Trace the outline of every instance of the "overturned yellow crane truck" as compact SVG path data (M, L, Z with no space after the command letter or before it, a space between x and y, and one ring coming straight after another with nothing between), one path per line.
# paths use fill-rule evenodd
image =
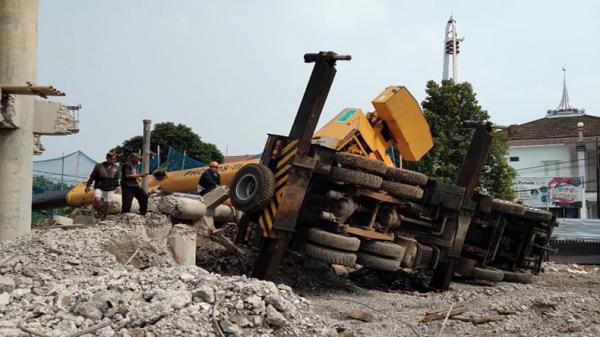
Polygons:
M404 160L417 161L434 146L428 125L418 103L406 88L399 86L388 87L373 100L374 111L367 113L355 108L346 108L319 130L314 132L336 72L335 62L351 58L330 52L304 55L305 62L315 65L289 136L269 135L260 159L221 165L222 183L230 185L231 204L246 213L240 223L238 242L251 242L260 246L260 254L253 271L254 276L268 279L274 276L286 249L291 248L328 262L346 265L358 264L390 274L401 269L426 271L431 274L431 287L442 290L447 289L454 274L497 280L505 278L505 273L493 267L508 268L506 274L517 280L530 280L530 273L522 273L522 268L537 272L545 255L554 219L550 213L536 210L527 210L521 205L493 199L475 191L493 129L492 123L465 123L475 129L474 138L462 168L456 185L439 183L420 173L395 167L394 147ZM148 182L149 191L195 192L199 177L206 168L198 168L172 172L155 172ZM92 196L80 185L72 189L62 200L75 207L91 204ZM50 206L49 202L38 202L37 207Z
M367 114L358 109L345 109L319 131L314 131L336 72L335 61L351 59L331 52L305 55L305 61L316 63L289 135L269 135L259 163L243 166L235 175L230 185L230 198L233 206L245 212L240 224L239 241L251 241L253 233L260 232L260 254L253 271L255 277L270 279L275 275L284 253L289 247L315 258L337 264L362 266L389 274L401 269L423 271L430 275L430 286L435 289L446 290L455 274L498 281L531 282L531 272L537 273L549 249L547 243L554 226L554 218L551 213L496 199L476 191L486 155L496 126L488 122L464 122L465 129L475 129L472 141L455 185L435 181L420 173L393 167L392 148L396 147L403 160L418 161L433 145L428 125L418 103L404 87L389 87L373 100L374 111Z

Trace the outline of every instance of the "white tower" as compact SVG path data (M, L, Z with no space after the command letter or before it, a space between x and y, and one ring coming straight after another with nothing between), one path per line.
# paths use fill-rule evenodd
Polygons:
M443 80L448 80L452 78L456 84L461 82L459 64L460 44L464 39L464 37L458 37L457 24L455 19L451 16L447 23L445 31L444 50L444 55ZM450 57L452 57L452 76L450 76L449 71L449 65Z
M566 68L564 67L562 68L563 74L563 88L562 97L559 106L555 109L547 111L548 117L554 117L569 116L582 115L585 113L585 109L578 108L573 105L572 104L569 97L566 81Z

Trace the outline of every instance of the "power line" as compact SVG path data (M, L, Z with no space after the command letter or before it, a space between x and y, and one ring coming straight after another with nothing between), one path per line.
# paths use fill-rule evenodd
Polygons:
M566 161L562 161L534 166L517 169L514 171L521 171L536 168L544 168L548 166L553 166L562 164L566 163L570 163L588 160L596 159L596 157L587 157L589 158L577 159Z

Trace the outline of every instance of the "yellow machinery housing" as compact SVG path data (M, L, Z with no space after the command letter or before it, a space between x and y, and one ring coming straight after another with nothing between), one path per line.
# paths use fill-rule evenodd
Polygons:
M393 165L393 161L389 153L392 146L396 147L403 159L411 161L418 160L431 149L433 143L429 127L424 115L418 103L408 90L402 86L392 86L387 88L371 102L376 110L367 114L360 109L345 109L314 134L313 142L343 152L350 152L383 161L388 165ZM149 175L148 188L150 193L160 190L171 192L183 192L191 193L196 192L199 179L207 167L196 168L165 173L166 177L159 180ZM93 192L85 193L85 183L80 183L68 192L65 202L72 207L79 207L91 204L93 200ZM220 169L222 184L228 185L237 171L245 165L260 162L256 159L252 160L221 164Z

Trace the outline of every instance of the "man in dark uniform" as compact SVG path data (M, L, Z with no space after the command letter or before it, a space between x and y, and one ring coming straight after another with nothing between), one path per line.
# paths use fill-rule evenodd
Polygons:
M198 186L198 191L200 195L204 195L212 190L221 184L220 176L218 172L219 166L218 162L214 161L209 164L209 168L201 175Z
M106 160L102 163L96 164L86 184L86 192L91 192L93 183L94 196L94 200L93 204L94 208L98 213L101 220L105 219L112 206L111 200L114 194L114 191L119 187L117 157L115 153L110 152L106 154Z
M147 194L139 185L138 178L142 178L148 175L147 173L138 173L136 169L141 157L138 153L134 153L130 155L128 162L122 166L121 184L122 194L122 213L130 213L132 202L134 197L136 198L139 204L139 214L144 215L147 210L148 198Z

